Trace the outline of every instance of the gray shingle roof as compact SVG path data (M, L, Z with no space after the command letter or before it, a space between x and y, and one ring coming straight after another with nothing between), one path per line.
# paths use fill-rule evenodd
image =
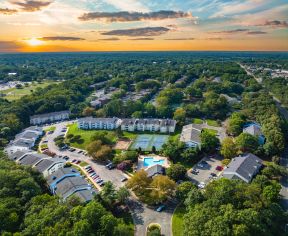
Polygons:
M35 167L38 171L42 173L43 172L49 168L56 163L62 162L62 163L66 162L62 159L58 158L45 158L47 159L42 159L42 161L41 161L35 165Z
M65 199L71 195L75 192L80 190L83 189L90 189L91 187L83 177L76 176L74 177L68 177L64 179L58 183L55 191L57 195L61 196Z
M31 153L32 154L28 154L18 160L19 164L24 165L28 165L32 166L34 165L41 160L41 157L40 157L36 155Z
M248 133L252 135L257 136L263 135L262 130L261 132L261 127L260 127L257 125L253 125L255 124L251 125L243 129L244 134L245 133Z
M201 139L200 136L202 128L202 126L200 125L195 124L191 124L183 127L180 137L180 141L183 142L190 142L192 141L197 143L201 143Z
M145 169L146 173L147 171L148 177L152 177L156 175L163 174L164 174L165 169L164 168L164 167L158 164L151 166Z
M14 160L15 161L27 153L31 152L29 151L15 151L17 152L8 155L10 160Z
M232 160L224 171L223 176L228 175L226 176L231 175L227 178L232 178L234 177L230 174L238 175L237 176L242 179L246 182L250 182L252 179L258 172L262 165L262 160L255 155L250 153L249 153L242 156L239 156L232 159Z
M76 169L72 168L63 168L61 169L60 169L55 172L51 175L50 175L46 178L47 182L49 185L54 182L60 179L64 176L70 174L74 175L75 174L80 174Z
M23 139L21 138L19 139L18 139L15 141L13 143L14 146L25 147L31 148L29 147L34 144L34 140Z
M95 194L97 194L97 191L94 189L90 189L92 190L84 190L78 191L72 194L70 197L74 197L74 196L79 198L81 202L87 202L91 201L94 197Z

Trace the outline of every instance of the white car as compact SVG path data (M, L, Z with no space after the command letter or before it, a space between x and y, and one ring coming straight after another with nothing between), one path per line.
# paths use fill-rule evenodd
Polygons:
M202 183L198 184L198 188L203 189L205 188L206 184L204 182L200 182Z

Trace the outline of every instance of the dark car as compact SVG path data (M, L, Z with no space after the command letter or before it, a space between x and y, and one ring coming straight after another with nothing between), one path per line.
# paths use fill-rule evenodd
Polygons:
M164 211L163 210L167 207L165 205L161 205L155 210L158 212Z
M127 177L123 177L122 179L121 177L121 182L123 182L127 181Z

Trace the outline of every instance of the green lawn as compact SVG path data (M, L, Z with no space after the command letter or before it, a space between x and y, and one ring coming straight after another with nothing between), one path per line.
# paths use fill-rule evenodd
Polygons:
M69 128L68 131L67 135L71 134L75 135L73 136L79 135L81 136L80 141L75 142L71 142L70 144L72 147L79 148L85 150L87 145L91 142L91 138L92 138L94 134L101 132L107 132L111 138L111 140L113 143L117 141L118 138L117 137L115 131L101 130L82 130L78 128L77 123L75 123L71 125L66 126ZM126 138L133 140L137 137L137 134L133 133L125 132L123 132L123 137ZM68 141L67 138L66 141Z
M192 121L192 123L197 124L202 124L205 122L203 120L196 118L195 117Z
M88 165L88 163L84 161L82 161L79 165L82 167L84 167Z
M40 83L34 82L36 83L29 84L29 86L24 86L21 89L13 88L6 90L1 91L1 94L3 94L6 96L2 97L8 100L11 101L19 99L24 96L32 93L32 91L39 87L40 88L44 88L51 84L55 84L59 82L51 81L45 81Z
M80 135L81 137L81 142L72 142L69 144L73 147L78 148L85 150L86 146L91 142L91 139L93 135L99 132L104 132L101 130L82 130L78 128L77 123L75 123L71 125L66 126L69 128L67 134L67 135L71 134L75 135L73 136ZM113 135L114 133L114 131L107 131L107 133L111 133L114 137L114 140L112 141L116 141L117 140L116 135Z
M186 212L185 209L186 209L183 205L179 205L174 212L174 213L172 217L172 230L173 236L183 236L184 234L184 226L183 217Z
M52 126L50 127L43 130L47 132L51 131L55 131L56 127L55 126Z
M208 119L206 120L208 125L216 127L220 127L221 125L215 120Z
M218 131L217 130L209 129L204 128L203 130L207 130L209 132L214 135L217 135Z

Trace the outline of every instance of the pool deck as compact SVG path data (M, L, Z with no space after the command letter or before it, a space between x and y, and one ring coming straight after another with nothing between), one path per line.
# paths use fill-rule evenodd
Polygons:
M148 154L150 155L143 155L139 156L138 161L137 170L144 169L144 170L148 168L149 166L144 166L144 158L152 158L156 161L162 160L164 161L163 164L160 164L164 167L167 168L171 165L170 164L167 157L165 157L153 154ZM157 164L159 163L155 163L155 165ZM151 166L153 165L149 165Z

